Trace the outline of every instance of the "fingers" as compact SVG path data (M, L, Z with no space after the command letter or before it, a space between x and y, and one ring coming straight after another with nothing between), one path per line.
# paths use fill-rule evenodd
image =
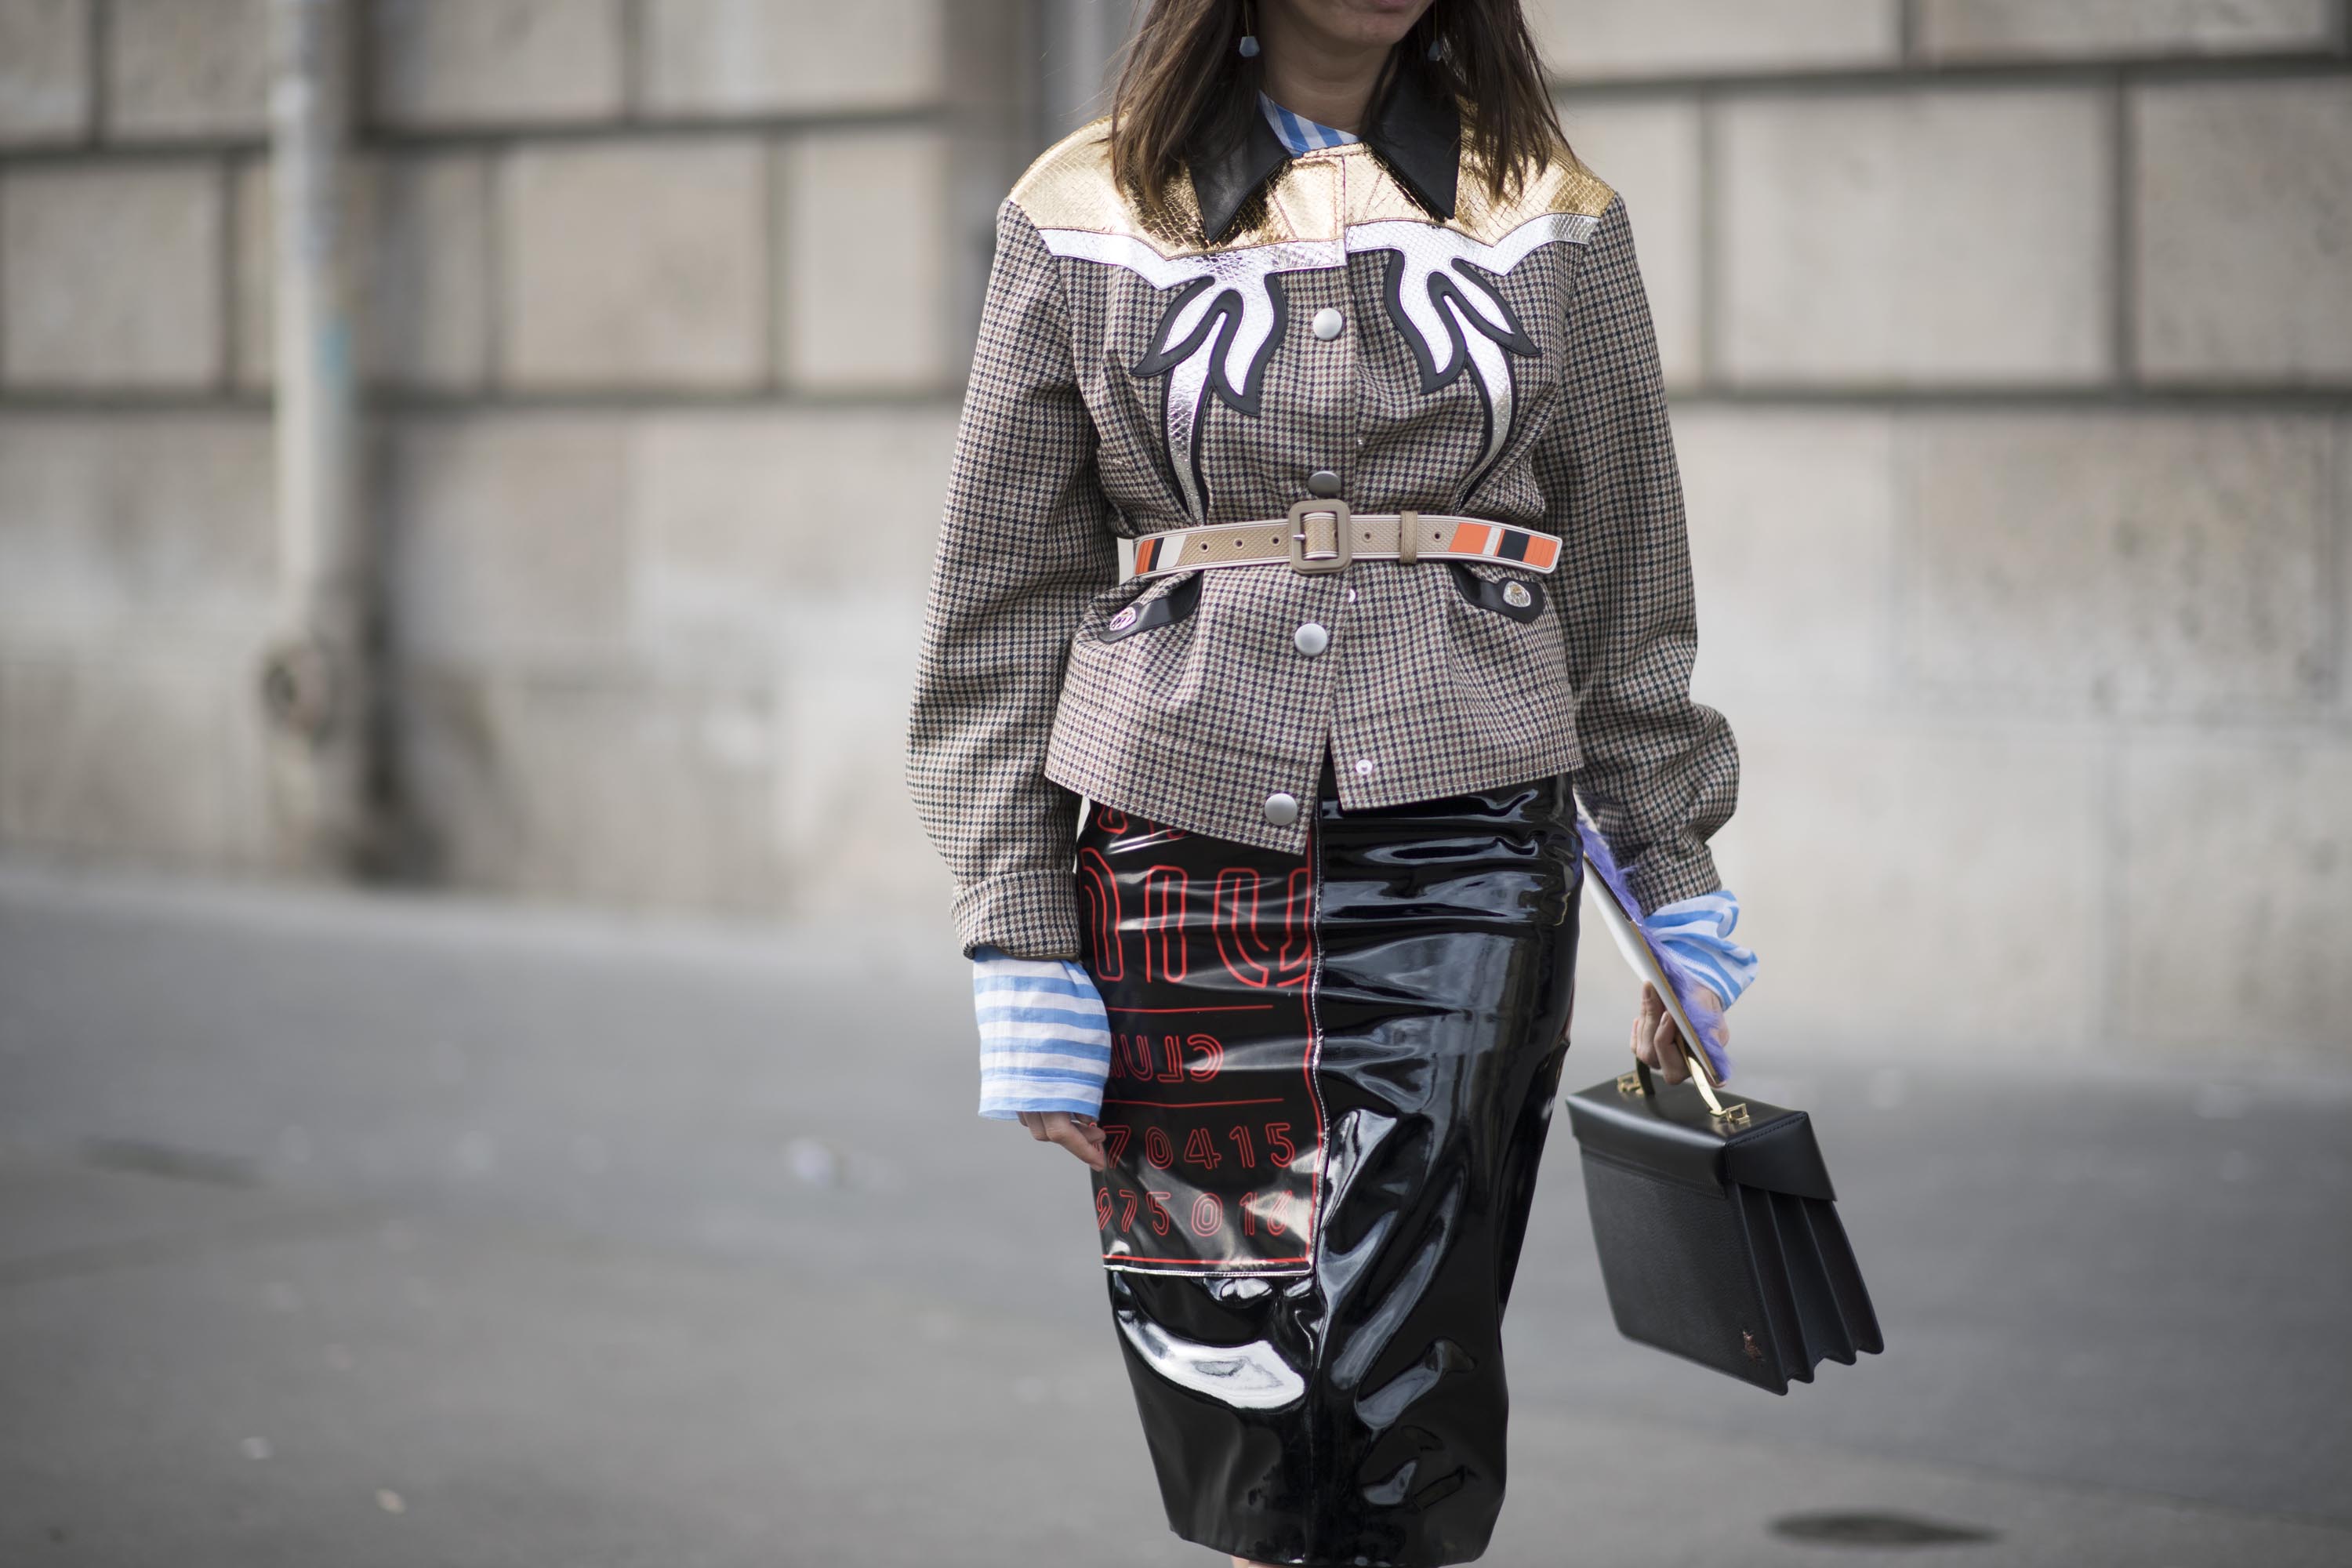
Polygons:
M1034 1140L1057 1143L1097 1172L1107 1169L1106 1135L1093 1118L1075 1118L1071 1113L1057 1111L1019 1111L1019 1121L1028 1129Z
M1632 1049L1639 1060L1662 1075L1668 1085L1685 1081L1690 1074L1674 1018L1654 987L1645 984L1633 1032Z
M1049 1137L1093 1170L1101 1171L1108 1167L1108 1159L1105 1150L1105 1133L1091 1119L1080 1121L1066 1113L1049 1113Z
M1665 1016L1664 1005L1654 988L1645 984L1632 1032L1631 1049L1639 1060L1655 1070L1663 1067L1655 1047L1655 1030L1657 1020Z
M1662 1016L1655 1026L1652 1038L1660 1069L1668 1084L1683 1083L1690 1076L1687 1062L1681 1045L1677 1027L1671 1016Z

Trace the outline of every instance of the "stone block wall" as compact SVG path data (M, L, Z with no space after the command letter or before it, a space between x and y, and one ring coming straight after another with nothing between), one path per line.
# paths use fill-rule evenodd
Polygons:
M1762 1055L1780 1037L1828 1036L1903 1051L1997 1040L2034 1047L2352 1052L2352 972L2318 952L2352 917L2352 95L2344 6L2329 0L1544 0L1531 4L1571 141L1627 198L1658 317L1691 518L1703 636L1696 689L1732 717L1746 757L1741 809L1717 847L1765 968L1736 1017ZM1612 1046L1628 990L1606 952L1586 965L1586 1001Z
M1702 602L1701 695L1730 712L1747 757L1742 809L1719 847L1767 967L1739 1016L1745 1039L1835 1037L1899 1052L1990 1042L2056 1048L2352 1050L2352 973L2324 946L2352 921L2352 83L2345 0L1528 0L1572 140L1630 203L1671 386ZM421 879L518 896L905 923L911 941L949 944L943 883L898 783L907 684L994 204L1025 157L1080 111L1129 0L370 0L360 27L360 343L373 413L368 490L394 655L393 784ZM270 489L271 252L263 0L0 0L0 848L220 869L263 863L264 752L252 667L278 564ZM1626 996L1611 954L1593 953L1580 1036L1613 1049Z
M528 896L829 918L851 888L877 909L943 918L945 889L896 779L912 648L994 205L1036 141L1022 52L1034 19L1008 0L369 0L355 15L357 335L372 405L367 491L394 660L392 788L413 875L431 883ZM0 0L0 849L236 871L268 863L256 664L278 573L271 449L273 253L266 0Z

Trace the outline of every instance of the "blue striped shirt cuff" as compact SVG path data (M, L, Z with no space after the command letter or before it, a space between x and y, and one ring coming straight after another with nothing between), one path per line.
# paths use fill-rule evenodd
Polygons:
M1659 907L1640 921L1654 945L1667 950L1727 1006L1753 982L1759 962L1755 952L1730 939L1739 913L1738 900L1730 891L1721 889Z
M1090 978L1074 960L1017 958L983 944L973 949L972 975L975 1018L981 1037L980 1116L1014 1121L1022 1111L1058 1111L1098 1117L1111 1058L1111 1040L1106 1008Z

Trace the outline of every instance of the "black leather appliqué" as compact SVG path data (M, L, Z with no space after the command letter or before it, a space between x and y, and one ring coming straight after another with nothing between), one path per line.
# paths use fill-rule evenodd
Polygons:
M1543 612L1543 585L1537 580L1515 576L1502 580L1490 580L1481 577L1459 562L1447 562L1448 566L1464 598L1480 609L1496 613L1521 623L1534 622ZM1514 605L1507 595L1511 585L1523 586L1528 596L1526 605Z
M1099 633L1097 641L1111 642L1189 617L1197 607L1202 587L1202 573L1195 572L1170 590L1138 607L1132 606L1111 617Z
M1200 429L1212 396L1249 417L1258 416L1268 362L1285 337L1288 314L1286 290L1279 274L1269 274L1252 281L1263 290L1272 310L1265 336L1245 364L1241 384L1235 386L1228 373L1229 355L1247 313L1241 285L1212 276L1196 278L1177 288L1163 310L1150 349L1129 372L1137 380L1160 378L1160 427L1171 434L1167 460L1188 468L1179 485L1189 509L1204 521L1207 515L1207 486ZM1187 448L1181 456L1170 402L1175 395L1176 370L1196 355L1206 355L1204 380L1193 393ZM1174 338L1178 319L1201 293L1216 290L1204 312L1180 342Z
M1227 405L1250 416L1259 412L1265 368L1283 339L1287 317L1286 300L1280 274L1268 272L1261 280L1273 312L1264 339L1244 368L1242 384L1235 386L1227 374L1228 353L1246 311L1240 287L1207 275L1182 283L1167 302L1154 332L1151 348L1133 364L1130 373L1137 380L1162 376L1198 352L1213 334L1214 342L1207 363L1206 388ZM1177 318L1200 292L1213 287L1221 290L1182 341L1172 341Z
M1424 395L1441 390L1472 368L1465 331L1476 331L1513 356L1538 357L1541 350L1486 271L1455 258L1449 267L1431 267L1424 285L1433 311L1450 342L1449 366L1441 373L1437 368L1436 345L1426 339L1406 308L1404 290L1411 268L1402 251L1388 252L1383 304L1391 324L1414 358ZM1468 298L1468 289L1476 289L1499 322Z

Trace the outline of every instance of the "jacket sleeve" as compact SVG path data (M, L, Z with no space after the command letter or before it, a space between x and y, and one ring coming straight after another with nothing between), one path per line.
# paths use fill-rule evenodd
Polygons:
M1114 512L1096 474L1096 433L1074 375L1068 313L1055 260L1024 214L1009 200L998 212L996 244L925 613L909 723L907 778L920 819L955 880L953 917L966 957L983 943L1024 958L1077 957L1079 925L1072 866L1078 800L1042 773L1071 635L1086 601L1118 579Z
M1738 777L1737 743L1722 714L1688 698L1697 634L1683 499L1652 322L1622 198L1612 198L1599 222L1572 288L1563 400L1536 454L1550 524L1564 539L1559 581L1582 760L1571 783L1618 857L1644 913L1720 887L1706 841L1735 810Z

